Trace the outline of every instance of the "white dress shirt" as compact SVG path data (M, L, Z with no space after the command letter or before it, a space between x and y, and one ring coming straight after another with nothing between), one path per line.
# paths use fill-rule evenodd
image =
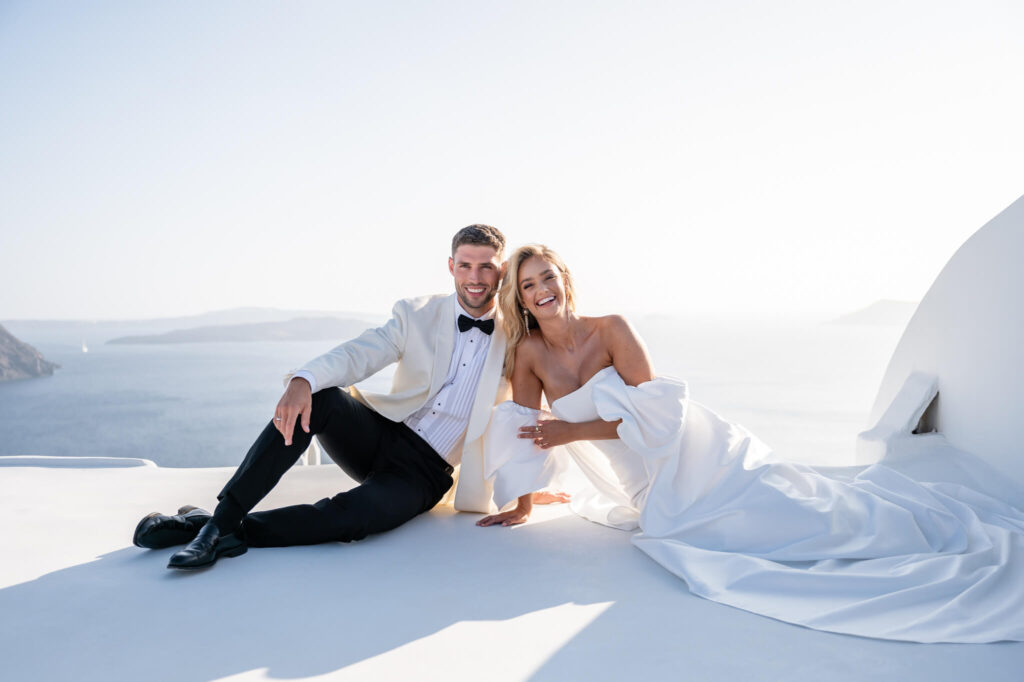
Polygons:
M466 430L477 389L490 345L491 336L474 327L464 332L458 332L457 316L455 344L448 372L440 390L419 410L408 417L404 423L421 437L453 467L459 464L462 449L455 447ZM483 320L493 318L493 309L485 315L475 319Z

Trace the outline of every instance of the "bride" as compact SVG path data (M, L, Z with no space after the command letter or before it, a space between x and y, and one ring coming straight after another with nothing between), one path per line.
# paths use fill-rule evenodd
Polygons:
M863 469L825 473L808 466L777 460L755 436L688 398L686 383L655 375L649 353L633 328L621 316L587 317L576 314L572 275L556 253L542 245L527 245L512 254L499 299L509 341L505 370L513 389L513 401L498 405L492 418L485 455L485 473L491 478L498 508L515 507L484 518L477 525L517 525L529 519L532 493L550 485L564 469L566 452L588 481L574 496L572 509L589 520L625 530L639 529L632 543L686 582L693 594L811 628L871 637L926 642L1024 641L1024 513L963 484L917 482L882 463ZM545 398L551 412L540 410Z

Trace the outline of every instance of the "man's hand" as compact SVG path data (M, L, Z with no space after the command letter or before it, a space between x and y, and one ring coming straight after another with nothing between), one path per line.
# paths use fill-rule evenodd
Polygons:
M311 385L303 378L292 378L276 408L273 424L282 435L286 446L292 445L292 436L297 418L301 416L301 427L308 434L310 430L310 420L312 404Z
M543 449L548 449L552 447L563 445L579 440L576 430L577 424L554 419L540 419L535 426L524 426L519 429L518 438L532 439L537 446Z

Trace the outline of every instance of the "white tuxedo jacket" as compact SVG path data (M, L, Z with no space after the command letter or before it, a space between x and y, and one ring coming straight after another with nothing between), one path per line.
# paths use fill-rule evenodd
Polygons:
M381 327L370 329L309 362L301 368L314 376L318 389L335 386L347 388L356 398L385 417L397 422L402 421L425 405L440 389L448 371L454 349L456 317L461 311L454 293L399 300L394 306L391 319ZM502 373L507 338L497 320L488 353L477 389L466 432L456 447L462 447L461 463L456 475L454 503L456 509L484 513L492 511L492 490L483 473L483 437L490 421L493 405L509 398L509 386ZM397 363L390 394L381 394L361 391L351 386L393 363Z

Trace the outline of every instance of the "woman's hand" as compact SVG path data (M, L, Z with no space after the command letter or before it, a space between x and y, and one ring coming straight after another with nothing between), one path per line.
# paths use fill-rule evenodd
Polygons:
M532 492L519 497L516 508L512 510L492 515L486 516L475 524L482 527L496 525L507 526L523 524L528 519L532 509Z
M537 446L543 449L548 449L552 447L563 445L579 440L576 430L576 424L555 419L542 419L534 426L524 426L519 429L518 438L532 439Z
M532 494L532 502L537 505L560 504L571 502L571 494L560 491L539 491Z
M494 525L508 526L521 524L528 520L529 516L529 512L525 512L517 507L509 511L487 516L477 522L476 525L483 527Z

